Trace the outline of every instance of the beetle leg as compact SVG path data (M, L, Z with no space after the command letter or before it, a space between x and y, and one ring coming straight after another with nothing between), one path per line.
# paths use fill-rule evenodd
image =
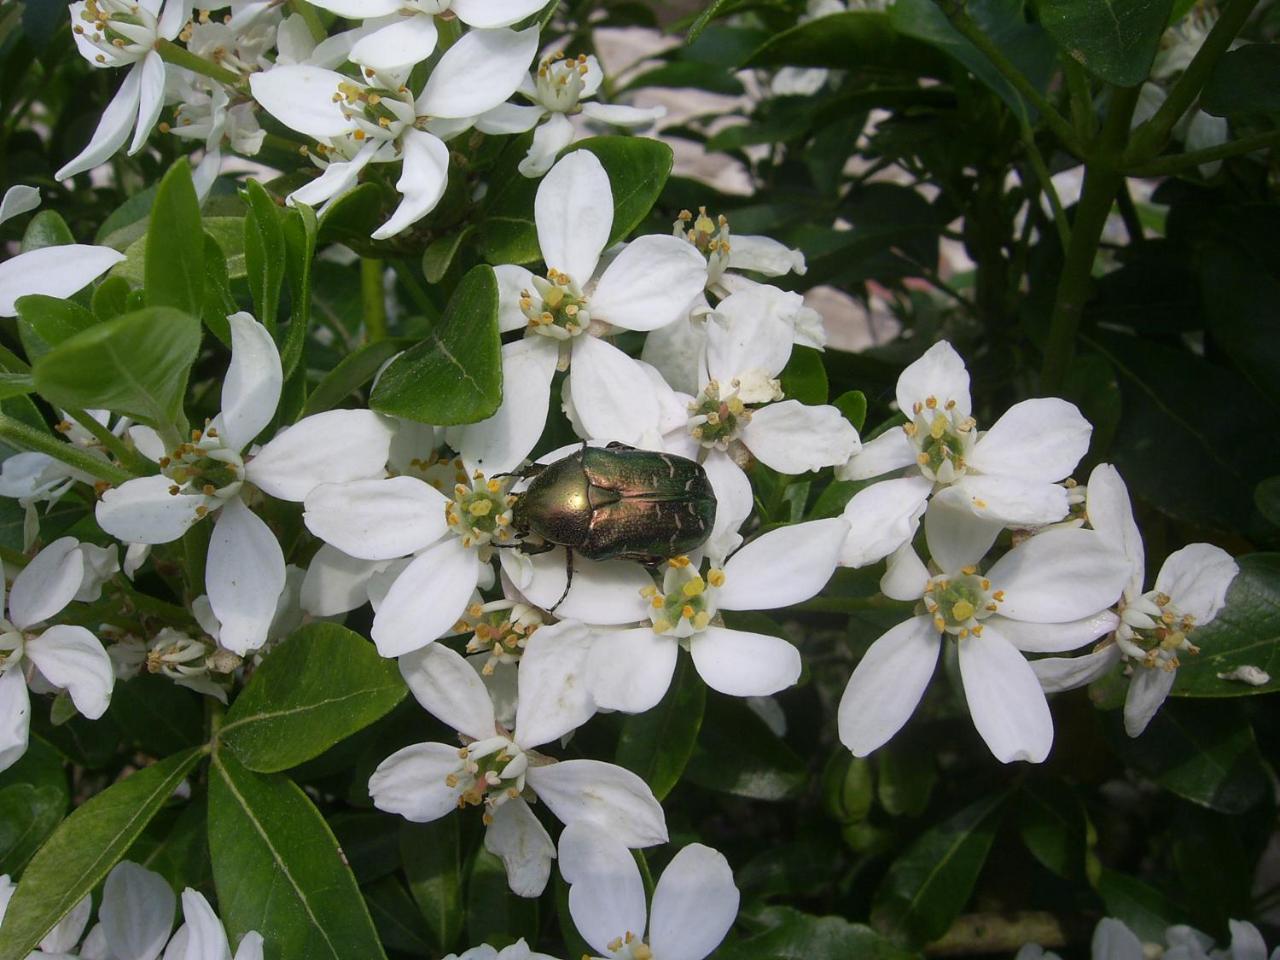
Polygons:
M503 544L491 544L494 546L504 546L518 549L523 553L527 555L535 555L548 552L556 548L556 544L545 541L539 544L534 544L527 541L522 541L518 543L505 545Z
M606 446L606 450L636 450L637 448L631 445L623 443L619 441L611 441Z
M505 477L516 477L522 479L530 479L537 476L547 468L547 464L531 463L520 470L497 473L492 475L489 479L495 479Z
M553 613L564 600L566 598L572 583L573 575L573 552L570 548L565 548L566 564L566 585L559 599L548 609L548 613Z

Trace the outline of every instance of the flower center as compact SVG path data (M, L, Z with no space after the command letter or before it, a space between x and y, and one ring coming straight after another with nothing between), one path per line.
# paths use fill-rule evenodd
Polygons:
M1196 625L1193 617L1180 612L1167 594L1153 590L1124 605L1121 611L1121 622L1116 633L1117 643L1128 658L1142 661L1144 666L1173 670L1180 665L1178 654L1184 651L1191 655L1199 654L1199 648L1190 642L1189 637Z
M565 340L583 333L588 327L590 320L586 299L579 287L572 278L552 268L548 270L546 279L534 276L532 282L536 291L522 290L519 303L521 310L528 319L530 331L559 340Z
M711 379L688 407L690 417L688 422L691 435L705 447L724 450L732 440L736 439L739 432L751 419L751 413L739 396L739 385L736 380L731 382L730 391L722 395L720 383Z
M12 662L16 662L22 657L25 639L23 633L7 621L0 619L0 674Z
M447 525L458 536L462 538L464 546L483 548L495 541L506 542L512 538L511 525L512 511L516 498L506 493L508 483L498 479L487 480L482 472L476 470L469 485L461 482L453 487L454 499L445 506Z
M708 258L708 284L717 282L728 266L731 247L729 222L723 214L713 220L704 206L700 206L696 217L687 209L681 211L673 225L673 234L678 238L688 241Z
M630 931L623 936L615 939L606 945L611 954L612 960L652 960L653 954L651 949L641 938Z
M972 417L959 415L954 399L940 405L936 397L930 396L923 403L917 402L912 409L913 419L902 426L904 431L918 451L916 461L925 477L938 483L949 484L963 476L966 468L965 460L977 439L976 423Z
M1004 598L1003 590L992 591L990 581L977 573L975 567L964 567L956 577L942 576L934 577L926 588L922 601L924 608L932 618L935 629L959 638L981 635L983 628L981 622L996 612Z
M204 643L172 628L163 628L150 645L144 661L146 670L150 673L159 673L176 681L208 673L205 661L210 650Z
M722 569L710 568L705 580L694 567L687 556L669 559L662 590L650 585L641 591L650 604L649 613L655 633L683 638L706 629L717 610L714 596L726 580Z
M482 668L484 676L491 676L499 664L514 664L518 662L528 638L542 623L540 612L528 605L508 600L501 600L483 604L472 604L454 628L455 633L473 633L465 648L468 654L488 653L488 658Z
M200 494L224 501L234 497L242 486L245 474L243 460L238 452L225 446L215 427L204 431L192 430L192 440L182 444L166 457L162 457L159 463L162 473L174 481L169 492L175 496L181 493Z
M74 24L73 31L99 51L92 59L99 64L118 66L136 62L154 47L157 37L157 22L155 16L131 0L88 0L79 16L85 24Z
M485 805L485 824L491 821L493 811L509 800L518 798L525 788L525 773L529 765L528 755L506 736L497 736L474 742L460 748L458 754L461 762L457 768L445 778L448 788L461 790L457 803L460 807Z
M415 124L417 117L411 93L404 85L392 88L389 81L371 72L367 72L374 82L368 86L352 81L342 81L332 98L355 128L351 135L355 141L362 142L369 140L394 141L409 126Z
M538 101L546 108L562 113L566 113L576 108L583 91L589 68L586 54L566 60L562 52L557 52L553 56L543 59L538 67L535 82Z

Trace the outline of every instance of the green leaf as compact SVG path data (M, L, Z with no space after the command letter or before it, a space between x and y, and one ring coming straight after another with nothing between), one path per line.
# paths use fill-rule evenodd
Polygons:
M461 937L465 917L462 886L462 858L458 816L447 816L428 823L403 823L400 830L400 846L401 860L411 895L429 932L429 938L436 952L448 953Z
M1280 475L1276 475L1267 478L1258 483L1254 490L1254 503L1260 513L1273 525L1280 527Z
M243 767L225 750L215 753L210 770L209 803L209 841L220 914L234 943L252 929L264 934L266 957L272 960L287 958L386 960L358 886L327 824L305 794L285 777L259 775Z
M691 657L681 654L671 685L659 704L645 713L627 717L623 722L614 762L637 774L649 784L658 800L662 800L679 781L693 753L703 718L707 689L693 667Z
M1104 868L1095 887L1105 906L1105 913L1122 921L1144 941L1156 943L1163 942L1166 929L1173 924L1186 921L1183 912L1177 909L1157 890L1134 877L1112 870Z
M381 658L371 643L349 629L332 623L313 623L299 629L265 658L227 714L218 737L251 770L268 773L290 768L314 757L385 715L405 696L406 688L394 661Z
M896 941L918 946L940 937L962 911L986 860L996 833L1004 794L995 794L974 803L925 832L893 862L875 894L871 915L873 925Z
M25 253L37 249L55 246L74 244L75 238L62 216L55 211L47 209L39 212L32 218L24 232L21 244L21 252Z
M201 315L205 326L229 349L232 344L228 317L240 309L232 293L225 255L219 242L207 231L204 238L205 257L204 304Z
M852 923L838 916L813 916L785 906L773 906L760 911L751 917L752 923L766 925L766 931L722 947L715 955L718 960L834 960L853 960L908 960L916 955L898 947L864 924Z
M826 403L828 398L828 381L822 358L822 352L814 348L797 345L793 348L791 357L780 375L782 389L786 398L796 400L808 405L821 405Z
M0 400L12 398L29 394L35 391L34 380L30 374L20 373L0 372Z
M462 245L474 228L469 226L457 232L438 238L429 244L423 255L422 266L424 276L428 283L433 284L439 283L447 273L454 262Z
M1218 116L1242 115L1280 112L1280 49L1271 43L1254 43L1226 52L1216 64L1201 94L1200 105L1207 113Z
M204 246L199 206L188 163L185 158L177 161L160 182L147 231L144 275L147 304L153 307L171 307L198 316L203 306Z
M116 681L108 712L128 742L153 755L166 755L199 744L203 739L203 710L200 696L191 691L178 686L169 678L145 673L127 681Z
M842 824L857 823L866 819L870 811L875 791L870 760L855 757L841 745L833 750L823 772L822 787L824 806L833 819Z
M385 220L382 188L377 183L367 182L356 187L328 204L318 221L318 245L355 239L368 242L370 234Z
M705 788L758 800L779 801L793 797L802 792L808 779L805 762L739 699L708 693L703 721L694 753L687 767L687 780Z
M851 390L842 394L834 400L833 404L841 413L860 433L865 424L867 409L867 400L865 394L859 390Z
M249 180L244 195L250 210L244 221L244 243L247 277L257 319L271 332L275 332L278 307L284 279L286 256L285 238L279 211L273 199L257 181Z
M1236 703L1181 700L1166 701L1139 738L1129 738L1124 732L1119 710L1106 714L1104 728L1113 749L1123 761L1164 788L1196 804L1225 813L1238 814L1250 809L1268 794L1270 780L1252 730Z
M1147 79L1162 35L1169 21L1173 0L1039 0L1037 5L1041 23L1064 53L1097 77L1117 86L1133 87Z
M826 16L792 26L772 36L749 56L743 67L769 67L788 66L865 69L876 67L930 76L942 76L946 70L946 62L927 46L895 27L888 13L858 10Z
M1026 847L1039 862L1059 876L1073 881L1084 878L1092 856L1091 843L1092 832L1084 806L1069 784L1055 780L1051 781L1031 781L1024 784L1016 797L1016 816L1019 833Z
M91 299L93 313L98 320L112 319L128 311L127 301L131 290L128 280L117 276L108 276L95 289Z
M917 817L925 811L938 779L936 763L933 756L912 745L896 745L892 742L876 752L877 768L877 795L880 803L886 812L894 816Z
M109 246L122 251L145 234L151 209L154 203L159 184L156 183L137 193L130 194L124 202L109 214L99 227L93 240L96 244Z
M33 362L46 353L53 347L72 336L94 325L98 321L93 314L73 301L42 295L30 295L18 298L16 305L19 319L18 332L27 356Z
M1256 553L1238 559L1240 570L1228 591L1226 604L1212 621L1195 630L1190 638L1202 651L1197 655L1182 655L1172 694L1176 696L1201 697L1245 696L1280 690L1280 553ZM1242 666L1255 666L1270 674L1272 680L1260 686L1219 678L1219 674L1231 672Z
M89 799L62 822L29 863L12 898L0 929L0 960L25 960L47 932L103 879L199 760L201 751L193 749L175 755L132 774Z
M428 931L413 901L399 879L393 876L386 876L363 888L364 897L370 914L382 943L389 949L418 956L426 956L433 953Z
M481 847L474 859L467 887L467 940L472 943L486 943L498 948L505 947L522 937L533 943L537 938L539 928L538 917L538 900L512 896L502 861Z
M200 347L201 323L191 314L166 307L150 307L100 323L61 342L36 362L33 370L38 391L56 407L77 409L104 408L133 417L156 428L165 428L181 418L181 408L190 369Z
M0 789L0 874L18 875L41 845L61 821L67 805L66 788L50 784L39 786L27 783L19 783Z
M648 88L695 88L704 91L732 96L742 95L744 89L741 82L723 65L687 60L671 62L644 72L627 81L619 93Z
M318 224L314 211L306 204L296 204L286 211L282 221L283 233L288 255L287 270L291 302L290 323L281 352L284 375L287 379L296 368L301 358L307 332L310 324L311 302L311 274L318 232Z
M502 400L501 346L498 328L498 285L493 269L480 264L465 275L447 304L439 324L418 344L401 355L386 368L371 395L369 407L382 413L441 426L476 422L493 415Z
M315 387L308 396L302 415L307 416L337 407L346 398L372 380L379 369L392 357L411 346L412 342L404 338L389 338L384 340L367 343L343 358Z

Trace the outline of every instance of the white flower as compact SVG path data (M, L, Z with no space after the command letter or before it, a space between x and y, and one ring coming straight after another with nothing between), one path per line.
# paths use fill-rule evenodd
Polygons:
M561 835L559 847L561 873L569 884L569 908L575 927L602 960L704 960L721 942L736 920L740 898L729 864L721 853L697 842L686 846L670 861L654 889L652 905L646 910L644 883L631 852L612 835L595 824L578 823L567 826Z
M443 960L556 960L548 955L532 951L528 946L525 940L521 938L514 943L500 950L486 944L475 947L465 951L461 954L450 954Z
M28 960L36 960L47 955L58 955L64 957L75 948L91 915L92 904L90 896L86 896L69 911L42 939L37 950L30 954ZM16 888L8 874L0 874L0 924L2 924L10 901Z
M1141 735L1173 686L1182 653L1199 653L1189 638L1194 629L1213 620L1224 605L1227 591L1240 568L1223 549L1202 543L1188 545L1170 554L1157 575L1153 589L1144 593L1145 561L1143 545L1124 483L1115 467L1102 463L1089 475L1086 509L1090 526L1127 559L1128 575L1119 606L1119 621L1112 642L1085 656L1072 658L1045 658L1032 664L1045 689L1052 692L1084 685L1107 673L1120 660L1129 664L1131 679L1124 707L1125 729L1132 738Z
M283 554L271 530L246 504L247 484L280 499L301 502L314 486L382 474L392 433L388 423L370 411L334 410L308 417L283 431L254 454L249 451L252 441L274 416L282 385L281 359L269 333L247 313L229 316L233 344L231 363L222 389L222 411L205 429L167 453L159 436L147 427L130 431L141 452L161 465L161 474L134 479L106 492L96 508L97 521L109 534L130 543L160 544L176 540L206 515L217 513L206 566L206 586L211 606L221 626L221 645L240 655L263 644L287 578Z
M56 179L63 180L103 163L119 150L134 128L134 136L128 152L131 156L142 148L163 107L165 88L165 63L155 48L159 40L173 40L190 18L193 0L79 0L70 6L74 39L81 55L94 67L130 67L125 80L107 107L89 143L79 154L56 173Z
M86 579L94 576L84 548L72 537L62 537L41 550L17 576L9 593L7 619L0 620L0 770L9 767L26 752L30 709L27 683L42 680L54 688L66 690L79 713L92 720L101 717L108 707L114 680L111 661L99 640L84 627L67 625L40 626L63 610L86 587Z
M70 297L113 266L125 259L123 254L109 247L83 244L45 246L20 254L0 263L0 318L17 316L16 300L23 296L38 294L60 298ZM38 188L15 184L6 191L0 203L0 223L36 208L41 203Z
M532 144L517 169L526 177L539 177L550 169L557 154L574 140L576 132L568 116L580 113L586 118L610 125L633 128L647 126L665 115L665 107L644 108L579 102L596 94L605 77L595 56L583 55L568 59L558 52L541 60L534 76L523 81L518 92L532 102L529 106L503 104L477 118L476 128L487 134L517 134L536 128Z
M1157 954L1168 960L1268 960L1265 942L1256 927L1246 921L1230 920L1231 946L1225 950L1213 950L1213 938L1187 925L1172 925L1165 930L1165 947L1144 944L1122 921L1112 918L1103 918L1095 928L1091 943L1092 960L1141 960ZM1034 944L1026 944L1019 951L1014 960L1058 960L1057 955ZM1270 954L1270 960L1279 960L1280 952L1279 947Z
M516 726L510 733L496 724L493 705L483 682L466 659L441 644L433 644L400 659L401 672L415 697L429 712L458 731L464 747L422 742L399 750L381 763L369 781L369 792L378 808L420 823L435 820L457 808L472 805L485 807L485 848L503 859L513 893L534 898L545 888L555 851L549 836L529 808L528 801L536 797L563 823L588 822L608 831L627 847L646 847L668 840L663 811L647 785L631 771L598 760L553 761L532 749L566 734L590 718L595 707L582 691L571 697L545 678L561 674L555 662L587 643L582 625L565 622L536 631L520 665ZM543 648L538 654L532 648L536 641Z
M1062 484L1087 450L1092 428L1074 405L1058 398L1029 399L1012 406L986 431L979 431L970 410L969 377L962 360L947 341L939 341L902 372L897 383L897 404L910 419L901 429L891 429L867 442L837 474L843 479L864 480L907 468L904 477L921 477L929 483L903 483L877 494L880 507L907 539L914 531L914 523L902 524L902 517L915 517L932 494L931 511L938 507L972 516L974 525L986 526L990 544L1002 526L1036 526L1060 521L1069 510L1068 492ZM851 541L848 566L878 560Z
M1053 737L1052 721L1043 691L1023 653L1077 649L1115 627L1116 617L1106 609L1120 593L1129 570L1122 556L1096 532L1067 528L1049 530L1022 542L982 574L976 566L989 545L984 536L973 537L971 528L926 523L926 537L937 569L933 576L907 544L893 556L880 587L893 600L922 600L916 616L890 629L873 643L853 673L839 706L839 738L856 756L865 756L883 744L901 728L922 698L945 638L956 643L965 694L974 723L996 758L1005 763L1020 759L1039 762L1047 756Z

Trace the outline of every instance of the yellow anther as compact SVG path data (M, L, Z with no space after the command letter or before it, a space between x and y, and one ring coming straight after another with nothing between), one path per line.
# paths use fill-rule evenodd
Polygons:
M686 556L683 555L671 558L668 562L669 566L680 569L687 568L690 564L690 559Z
M720 588L724 583L726 578L723 570L718 568L711 568L708 573L707 578L708 583L713 587Z
M940 617L935 617L933 621L934 627L939 631L944 631L946 624L944 619Z
M1003 602L1005 594L1003 590L996 590L992 595L993 599L998 602Z
M682 591L686 597L695 597L700 595L704 592L706 584L699 576L683 584Z
M928 396L925 401L925 406L929 409L936 409L938 405L938 401L936 397L932 396Z
M976 571L976 566L969 565L961 568L960 572L965 575L973 575Z
M710 613L706 611L701 611L694 617L692 623L696 630L705 630L709 624L711 617Z
M918 465L923 466L927 465L929 462L929 455L921 451L916 458Z
M672 625L670 621L664 618L660 618L654 622L653 627L654 631L660 634L670 632L672 628Z
M686 604L681 607L681 616L685 619L692 619L696 612L691 605Z

